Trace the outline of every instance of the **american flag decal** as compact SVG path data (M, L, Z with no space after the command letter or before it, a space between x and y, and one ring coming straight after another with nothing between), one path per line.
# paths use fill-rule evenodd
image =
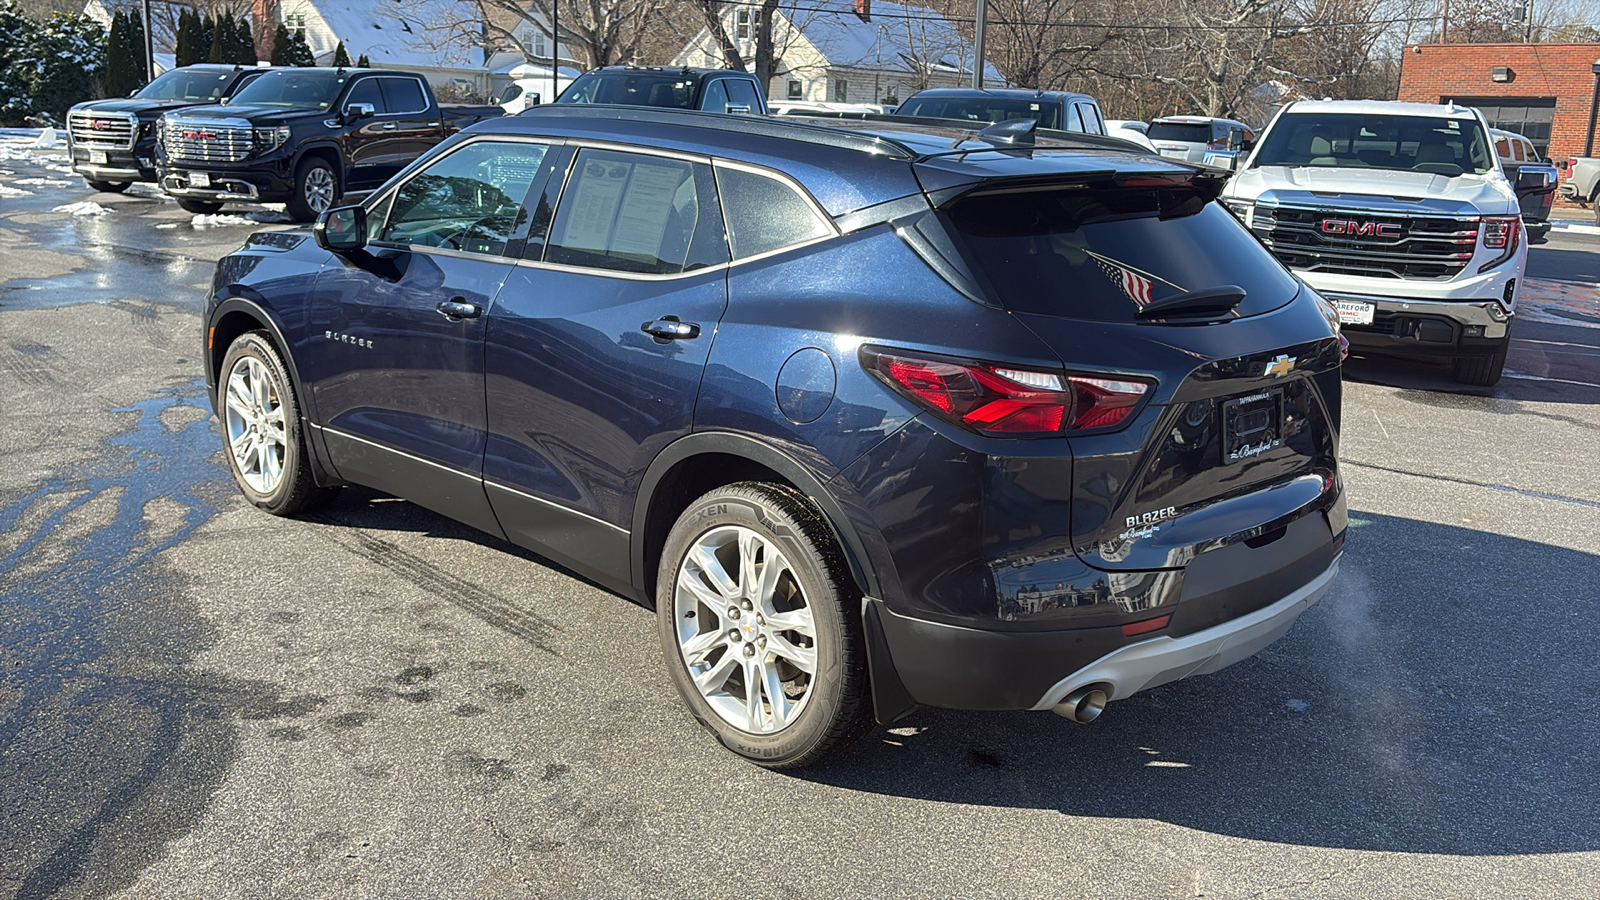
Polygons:
M1153 281L1128 268L1096 254L1094 258L1106 276L1119 285L1121 289L1137 306L1143 307L1152 301Z

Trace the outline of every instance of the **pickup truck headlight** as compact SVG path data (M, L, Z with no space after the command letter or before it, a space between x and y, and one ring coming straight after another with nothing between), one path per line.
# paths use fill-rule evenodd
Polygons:
M1481 222L1483 244L1486 249L1502 251L1498 256L1478 268L1480 273L1503 264L1514 257L1519 245L1521 226L1520 216L1508 217L1484 217Z
M1221 202L1232 215L1248 228L1251 223L1251 213L1254 207L1254 203L1248 200L1223 198Z
M288 141L291 131L290 126L278 126L266 128L253 128L253 144L255 152L259 154L273 151Z

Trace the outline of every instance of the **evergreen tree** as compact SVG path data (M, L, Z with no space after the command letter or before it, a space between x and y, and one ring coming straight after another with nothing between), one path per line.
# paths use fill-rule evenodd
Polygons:
M21 53L33 24L23 16L14 0L0 0L0 126L9 127L22 125L25 117L33 113L31 98L22 80Z
M274 35L272 50L269 61L273 66L284 66L291 65L290 59L292 54L291 37L286 25L280 22L277 26Z
M106 43L106 72L102 87L106 97L125 97L133 89L130 85L131 66L128 16L118 9L113 16Z
M128 77L131 85L130 92L144 86L150 80L147 66L145 29L142 16L137 11L130 11L127 17ZM119 96L115 94L107 93L111 96Z
M258 53L248 19L237 21L237 28L235 34L236 40L235 45L236 49L234 61L240 65L253 66L257 65L259 61Z
M211 47L214 41L215 23L214 19L208 15L195 14L197 20L195 46L195 62L204 62L208 60Z
M341 40L337 45L336 50L331 65L336 67L347 68L351 67L353 64L345 48L344 44Z
M174 49L175 63L179 67L191 64L194 60L192 46L193 41L192 12L187 7L180 11L176 25Z
M358 58L355 66L362 68L371 68L371 63L367 54L363 53Z
M302 33L296 32L291 32L289 38L290 49L288 65L307 67L316 65L315 57Z
M207 60L212 63L222 63L227 61L227 51L231 43L231 12L225 16L220 15L211 20L211 32Z
M102 25L87 16L56 14L43 23L24 22L26 28L19 37L20 46L0 47L0 51L12 54L3 69L3 79L16 69L32 113L48 115L55 122L63 121L68 107L91 97L95 88L105 76L107 37ZM0 100L8 101L0 110L0 116L9 116L13 98L0 94ZM0 0L0 20L8 7L14 8L10 0Z

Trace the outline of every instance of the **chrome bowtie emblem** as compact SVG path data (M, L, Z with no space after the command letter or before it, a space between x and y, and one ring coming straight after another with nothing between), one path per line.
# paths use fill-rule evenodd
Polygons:
M1267 363L1262 374L1266 376L1282 376L1288 374L1296 367L1298 360L1285 354L1281 354L1274 359Z

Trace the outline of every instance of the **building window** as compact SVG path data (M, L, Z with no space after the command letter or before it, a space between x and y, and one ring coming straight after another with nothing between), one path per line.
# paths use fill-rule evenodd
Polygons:
M527 32L524 42L524 46L527 54L535 58L543 58L549 56L549 50L546 36L543 32L536 29L531 29Z
M795 80L789 80L787 83L787 99L792 100L801 100L803 97L803 86L801 81Z
M293 13L284 15L283 20L285 27L291 34L305 40L306 32L306 19L304 13Z
M889 83L886 87L885 93L881 102L888 104L899 104L899 85L896 83Z
M1476 107L1481 111L1491 127L1520 134L1528 138L1543 157L1548 155L1556 101L1555 97L1535 98L1498 97L1473 98L1442 98L1440 102Z
M751 27L750 12L747 8L736 11L736 37L740 39L748 39L751 35Z
M847 101L847 81L844 79L836 79L834 83L834 101L842 103Z

